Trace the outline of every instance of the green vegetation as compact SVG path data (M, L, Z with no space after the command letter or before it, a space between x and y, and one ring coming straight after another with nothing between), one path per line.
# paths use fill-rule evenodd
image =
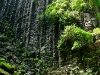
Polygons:
M15 66L8 63L6 61L4 58L1 58L0 61L0 73L2 73L6 75L14 74L14 70Z
M97 9L98 9L98 8L100 5L100 0L94 1L95 0L90 0L88 1L87 1L90 7L90 8Z
M58 46L57 46L58 48L61 52L61 58L64 60L61 62L66 64L64 65L68 65L65 63L68 63L68 60L64 59L65 58L67 57L65 56L69 54L73 56L72 57L69 61L74 61L73 63L69 63L72 65L70 68L73 72L75 74L81 74L80 70L81 71L83 72L81 73L87 75L92 74L97 75L100 71L100 67L99 69L100 63L99 65L100 61L99 62L100 54L100 40L99 36L100 32L100 28L94 28L93 33L88 32L83 30L83 29L80 28L75 26L76 25L72 25L70 26L66 26L58 41ZM73 66L74 67L78 66L76 64L76 66L72 64L75 63L75 62L75 60L77 64L81 63L81 67L77 68L79 69L75 68L74 70L76 71L73 71ZM93 38L97 39L99 40L94 41L93 42ZM87 71L89 70L90 72ZM96 36L93 36L94 35ZM65 53L62 53L63 52Z
M76 74L78 74L82 72L83 75L97 75L99 71L99 63L100 63L99 59L100 55L99 54L100 47L100 42L99 40L95 40L93 39L97 39L97 34L99 34L100 32L100 28L94 28L93 32L91 33L82 29L81 30L81 25L79 19L80 21L80 15L82 18L82 13L88 13L97 19L97 20L99 24L100 18L100 14L98 10L100 10L100 0L95 1L95 0L63 0L55 0L54 2L50 4L43 14L42 13L39 17L41 23L39 24L42 25L50 25L59 26L59 25L64 27L64 29L62 33L61 32L60 37L58 41L58 45L57 47L59 51L60 49L62 61L65 61L60 63L64 64L62 63L69 63L67 62L73 61L73 59L77 58L77 64L78 66L80 62L82 67L83 66L85 68L80 68L84 70L83 71L79 70L81 71L75 69L76 71L75 75ZM70 61L66 58L68 56L66 55L73 56L70 59ZM72 63L71 63L72 65L74 64ZM94 35L95 33L95 37ZM98 62L98 66L97 64ZM99 36L98 37L99 39Z
M44 62L45 61L37 58L33 59L34 63L35 62L34 66L35 64L34 70L34 74L36 74L37 75L38 73L41 74L41 75L45 74L47 66L48 65ZM38 71L39 71L40 72L38 72Z
M59 0L55 1L49 5L47 9L46 9L44 13L39 16L40 22L42 22L42 25L56 25L58 23L61 25L66 25L75 24L75 22L78 26L79 24L79 12L77 11L71 11L72 9L69 5L69 1L68 0L64 0L60 1L62 0Z
M93 41L93 37L91 33L85 31L80 28L73 25L71 26L66 26L66 27L62 35L61 36L59 41L58 42L58 49L61 49L62 51L63 47L62 47L66 42L66 46L67 45L66 41L69 40L70 40L73 45L71 49L73 50L77 48L79 48L86 44L91 43ZM64 49L66 47L65 45Z
M87 7L87 3L84 2L84 0L71 0L70 7L71 5L72 10L83 11L87 11L85 10L89 7Z
M95 1L93 0L69 0L71 1L67 0L61 0L63 1L59 0L55 0L55 1L51 3L48 7L39 17L40 21L42 25L57 25L58 22L59 24L64 26L68 25L75 24L79 26L79 22L80 12L84 12L88 13L87 12L91 14L96 16L98 20L100 19L99 12L98 12L100 5L100 0Z
M100 28L94 28L93 31L94 34L100 34Z
M59 0L55 0L55 1L51 3L45 11L40 15L39 14L40 25L44 25L46 26L45 29L47 26L51 26L53 25L55 33L53 34L55 34L53 38L57 37L56 36L56 33L58 37L55 39L60 39L55 41L57 41L58 41L57 46L58 50L62 53L60 54L61 58L61 64L67 65L71 64L71 66L67 68L70 69L67 71L71 72L71 71L76 75L97 75L100 71L100 67L99 69L100 63L100 35L99 37L100 32L100 28L94 28L91 33L81 28L83 27L82 25L79 21L83 19L79 18L85 16L82 14L86 13L90 13L94 18L95 16L99 24L100 18L100 12L98 12L98 10L100 7L100 0ZM14 42L13 40L14 36L14 29L9 24L4 22L0 22L0 42L3 42L3 45L2 43L0 44L2 48L0 50L1 54L5 57L0 59L0 73L2 73L6 75L14 74L17 75L24 75L28 71L30 66L32 66L31 71L32 71L34 75L45 75L45 73L47 73L48 66L49 67L53 65L48 65L48 62L53 63L52 61L54 60L53 57L47 57L49 56L49 52L44 53L46 54L41 54L37 49L36 53L31 51L32 50L23 50L26 48L22 48L21 45L23 45L24 47L23 41L24 43L27 39L19 41L17 38ZM38 4L38 0L34 0L32 1L36 3L34 4ZM61 29L58 27L62 27L62 28L61 32L57 32L55 31L60 31L57 29ZM17 64L14 64L15 66L12 65L13 62L17 62ZM14 46L10 43L14 43L16 42L16 44L14 44ZM11 44L12 48L8 48ZM44 57L42 58L42 60L40 56ZM25 33L25 37L26 39L26 35ZM5 58L8 59L6 61ZM52 41L49 42L52 43ZM56 44L55 42L53 43ZM9 61L11 60L12 62ZM74 62L75 59L75 64ZM22 35L23 37L23 34ZM2 49L3 48L5 49ZM68 57L70 58L67 58Z

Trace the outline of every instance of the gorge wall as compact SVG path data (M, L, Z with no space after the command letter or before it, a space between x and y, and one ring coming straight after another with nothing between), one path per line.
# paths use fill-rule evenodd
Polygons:
M58 53L56 48L58 36L57 34L58 32L58 27L55 28L55 27L47 25L48 26L44 25L46 26L41 25L38 19L38 17L47 7L52 1L53 0L0 0L0 2L2 5L0 7L0 24L2 27L2 22L7 23L11 26L10 27L14 29L13 34L14 32L14 36L10 39L12 39L12 44L7 41L4 42L4 44L8 43L7 44L4 48L4 45L2 50L0 46L0 51L2 56L0 56L2 58L8 59L6 60L14 65L16 63L22 65L24 62L27 67L23 66L29 70L30 69L35 73L35 65L34 65L33 58L39 57L37 58L45 60L47 64L50 63L53 65L52 61L47 61L52 57L56 59L55 61L58 61ZM8 31L5 30L6 27L3 28L4 33ZM19 55L19 52L16 50L21 50ZM16 67L19 69L21 69L21 67ZM2 38L5 38L0 35L2 41L1 37ZM26 54L28 56L22 56ZM30 54L26 53L29 52ZM9 47L10 49L7 48ZM28 66L29 68L27 68ZM1 43L0 44L1 46ZM32 61L31 59L32 58Z
M39 25L38 15L42 13L52 1L53 0L3 0L2 3L2 5L0 11L0 21L2 22L6 22L10 24L14 29L14 39L17 43L19 40L19 43L18 43L22 49L27 50L33 51L33 54L37 55L35 57L39 56L40 58L39 53L42 53L43 56L43 53L49 52L49 55L54 57L56 56L55 53L58 54L55 52L57 52L55 48L56 48L55 43L56 43L55 39L56 40L55 30L54 27L44 26Z
M53 68L60 66L65 65L69 58L72 62L70 51L68 56L68 51L63 51L65 52L59 50L59 54L57 48L57 43L59 36L59 35L64 28L65 27L58 22L59 21L55 22L55 25L49 25L46 19L48 18L43 18L43 21L45 21L45 22L41 22L39 16L48 6L53 0L0 0L0 39L0 64L1 62L1 58L3 58L9 63L13 64L17 64L17 69L21 71L24 68L26 72L27 73L31 73L29 74L26 75L38 75L36 74L45 75L40 73L43 71L44 71L49 67L53 66ZM87 31L93 32L92 31L95 27L99 27L97 25L96 16L87 11L85 12L80 12L79 15L79 21L78 19L79 27ZM59 64L57 64L58 62L58 53L59 55ZM77 11L75 11L71 13L75 13ZM52 16L51 19L49 20L52 20ZM77 51L75 54L78 53ZM74 60L72 63L72 65L74 61L75 62ZM67 19L66 23L68 21ZM65 48L67 44L66 43ZM60 56L63 55L63 57ZM68 44L70 43L69 41ZM23 71L22 73L24 74ZM32 73L29 72L34 72ZM83 46L82 48L84 48ZM63 61L65 62L62 62Z

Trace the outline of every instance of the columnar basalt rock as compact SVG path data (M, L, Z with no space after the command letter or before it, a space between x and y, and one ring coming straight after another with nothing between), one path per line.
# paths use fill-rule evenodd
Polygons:
M92 15L88 13L84 13L84 22L85 30L90 31L88 30L93 30L94 27L96 27L96 20L95 16L92 16Z
M56 36L55 29L57 29L53 26L45 25L45 26L40 24L38 17L48 6L48 4L49 4L54 0L3 0L2 5L0 9L0 22L4 22L8 23L11 27L12 28L14 28L14 38L13 36L14 40L13 43L14 45L10 50L12 50L11 52L15 54L16 58L14 63L18 62L22 61L20 62L28 61L29 64L32 61L28 58L35 58L37 57L42 59L45 60L47 63L51 63L51 65L54 65L51 62L53 61L46 61L51 57L52 57L56 58L57 54L57 51L56 46L57 40L58 37ZM25 53L26 52L28 51L30 52L30 56L29 56L24 59L23 59L18 56ZM21 49L22 51L20 53L20 55L17 50L15 51L12 51L16 49L13 47L16 46L18 45ZM17 60L16 61L17 57L17 55L19 59ZM8 45L11 46L12 44ZM56 37L57 37L56 39L55 37ZM58 60L58 57L57 58Z
M47 54L52 57L52 56L55 57L57 51L55 43L57 43L57 38L59 38L55 35L55 27L51 26L41 26L39 23L38 16L47 8L48 4L49 4L53 1L51 0L3 0L2 7L0 11L1 11L0 14L0 21L2 22L6 22L10 24L14 29L15 38L14 36L15 42L20 41L20 43L19 43L21 48L25 50L29 50L34 52L36 53L36 57L40 57L40 56L39 52L40 53L44 56L42 56L43 58L47 57L48 59L48 55L46 55ZM57 37L56 39L55 36ZM45 53L45 55L44 54L42 53Z

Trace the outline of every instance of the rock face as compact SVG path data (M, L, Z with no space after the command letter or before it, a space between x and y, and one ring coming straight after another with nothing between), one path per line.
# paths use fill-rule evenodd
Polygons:
M92 30L93 30L94 27L96 27L96 19L94 15L88 13L84 13L84 22L85 30L89 30L87 31Z
M6 56L10 57L11 54L11 57L15 57L15 61L11 58L13 62L14 63L18 63L18 65L21 59L21 62L27 61L32 64L35 64L28 58L34 58L36 57L47 60L50 58L48 57L53 57L57 59L58 61L56 45L55 43L57 43L57 39L58 37L56 32L58 31L58 27L48 26L49 25L45 26L40 25L40 23L38 19L39 14L41 14L53 0L2 0L2 1L0 0L0 4L1 2L2 4L0 7L0 22L4 22L9 24L11 28L12 28L14 29L13 33L14 33L13 39L9 42L7 39L6 43L0 43L0 47L1 48L2 48L1 46L6 46L6 48L0 49L0 51L2 52L4 51L1 51L5 49L4 53L2 53L1 53L2 55L4 54L4 56L1 56L6 58ZM30 54L25 58L24 56L24 55L26 52L30 52ZM0 36L0 42L2 42L2 38L5 41L4 37ZM18 57L17 59L17 56L20 56L23 55L23 57ZM17 46L21 48L21 50L16 47ZM17 50L21 51L20 54ZM2 30L5 30L5 27L3 27L4 29ZM0 32L0 33L4 33L5 32ZM46 62L50 62L52 61L48 61ZM5 52L6 52L8 53L5 54ZM30 65L33 66L35 65ZM24 61L24 57L25 59ZM12 46L13 45L15 46ZM10 52L10 55L9 54Z
M52 65L56 66L57 68L57 62L53 62L53 65L52 63L52 61L48 61L48 60L52 60L49 58L52 57L58 60L58 53L56 47L58 38L60 31L60 27L61 26L57 25L55 27L52 25L41 25L41 23L38 19L38 16L47 8L48 4L49 4L54 0L0 0L0 4L1 2L2 4L0 7L0 22L7 22L13 29L14 27L14 32L13 30L14 35L10 42L7 37L0 35L0 58L5 56L6 59L9 59L10 62L13 63L19 64L25 62L24 65L24 67L27 71L28 74L28 71L34 72L33 75L35 72L34 67L39 67L36 65L32 65L37 63L40 61L36 62L33 62L33 58L35 58L37 57L41 59L45 59L47 64L50 63L51 63L50 67ZM96 27L96 19L94 18L95 16L88 13L83 13L81 18L80 16L80 20L83 26L82 28L83 28L88 31L89 30L93 29L93 27ZM5 29L5 26L3 27L4 29L2 29L2 24L0 27L0 33L4 33L6 32L8 34ZM66 53L68 52L63 52L62 55L67 54L67 56L64 56L64 57L66 61L66 57L68 57L67 60L71 58L71 54L69 58L69 55ZM100 43L100 40L96 41L99 47ZM21 50L14 47L15 46L19 46L21 49ZM49 74L55 74L55 72L51 73ZM20 69L22 67L18 67L19 70ZM42 70L40 69L38 72L39 72ZM14 45L13 47L12 45L13 43ZM59 58L60 60L63 58ZM21 57L19 56L23 56L24 57ZM18 49L19 51L19 52L17 51ZM29 59L30 57L31 59ZM60 73L59 71L58 73Z
M43 54L44 53L50 52L49 53L49 55L55 57L55 50L54 52L56 40L55 37L55 32L54 27L44 26L40 26L39 24L38 15L42 13L52 1L53 0L3 0L3 3L1 0L2 5L0 11L0 21L2 22L6 22L10 24L12 28L13 27L15 29L14 32L15 35L14 38L16 41L20 41L20 43L19 43L21 47L25 50L30 50L37 53L36 55L39 56L38 53L39 52Z

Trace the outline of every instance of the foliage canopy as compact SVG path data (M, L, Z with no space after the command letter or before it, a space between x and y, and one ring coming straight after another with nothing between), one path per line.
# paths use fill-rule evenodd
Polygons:
M82 12L86 12L93 13L97 16L98 20L100 17L100 15L99 17L100 13L97 11L99 10L100 11L100 0L95 0L97 1L93 0L54 0L56 1L52 2L44 12L44 13L41 14L39 18L41 18L39 19L47 24L45 25L54 25L58 22L60 23L58 24L65 25L69 24L67 25L72 24L73 24L73 18L74 20L74 24L75 22L77 26L79 18L79 13ZM72 13L72 12L76 11L75 12L77 11L78 13ZM78 17L75 16L76 14L77 16ZM71 21L70 23L68 22Z
M40 20L41 21L46 22L46 25L55 25L57 22L62 25L69 25L74 23L78 23L79 19L78 21L78 16L79 12L77 11L75 11L71 12L72 8L70 7L69 0L57 0L53 2L52 2L45 11L44 13L43 13L39 16Z

